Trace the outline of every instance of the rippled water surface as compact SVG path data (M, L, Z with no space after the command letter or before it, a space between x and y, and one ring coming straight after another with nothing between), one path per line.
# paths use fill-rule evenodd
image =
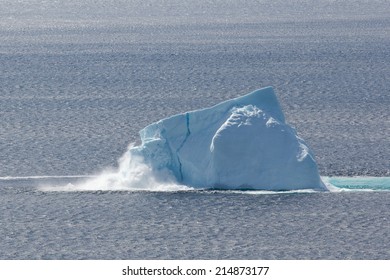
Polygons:
M0 192L1 245L0 258L35 259L228 259L390 259L390 223L387 213L390 206L390 192L275 193L271 194L244 192L210 191L150 192L108 191L60 192L44 192L30 187L36 180L28 179L3 182Z
M390 197L387 191L349 191L325 193L285 193L267 194L201 191L148 192L116 191L53 192L42 189L38 182L42 176L90 176L109 168L117 168L118 160L131 142L137 142L139 130L153 121L181 112L209 106L265 86L273 86L289 123L293 125L313 150L322 176L390 176L389 150L390 66L390 22L388 1L250 1L153 1L131 1L109 0L77 1L5 0L0 3L0 234L0 259L72 258L293 258L301 259L390 258L388 212ZM76 178L52 177L52 184L73 182ZM356 183L341 180L343 184L356 189Z

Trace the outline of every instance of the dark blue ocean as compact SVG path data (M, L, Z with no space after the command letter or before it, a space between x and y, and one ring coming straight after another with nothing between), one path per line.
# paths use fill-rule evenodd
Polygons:
M390 221L387 213L390 206L390 78L390 6L387 0L369 1L313 1L223 1L213 0L187 1L169 0L123 1L119 0L53 1L33 0L19 1L3 0L0 6L0 259L390 259ZM96 179L118 168L119 160L131 143L139 143L138 131L152 122L178 113L210 106L266 86L273 86L287 120L314 151L321 176L339 189L328 193L306 192L197 191L169 186L142 186L142 190L93 187L80 182Z

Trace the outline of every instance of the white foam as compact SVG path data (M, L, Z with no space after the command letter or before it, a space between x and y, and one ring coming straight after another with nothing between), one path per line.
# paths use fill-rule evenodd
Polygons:
M179 184L173 175L166 171L158 171L154 170L148 165L143 162L141 157L134 156L129 151L134 145L130 145L127 152L118 160L118 168L108 170L96 175L77 175L55 176L20 176L12 177L10 176L0 177L0 181L16 181L20 180L33 181L38 181L40 191L56 191L67 192L90 191L155 191L159 192L180 191L194 191L194 188ZM334 193L341 192L390 191L390 177L334 177L322 176L321 178L329 191ZM204 188L197 191L218 192L226 192L234 194L251 194L255 195L272 194L313 193L319 192L311 189L300 189L284 191L256 190L242 190L236 189L217 190ZM57 185L50 183L41 183L47 181L58 180L62 182L72 178L71 183L68 182Z
M90 176L84 180L74 183L69 183L65 185L56 186L50 185L41 185L38 190L45 191L141 191L169 191L190 190L191 188L176 183L172 175L164 171L158 172L152 170L151 167L142 162L142 158L132 155L128 151L118 160L119 168L112 170L107 170L95 176ZM129 150L132 146L130 144Z

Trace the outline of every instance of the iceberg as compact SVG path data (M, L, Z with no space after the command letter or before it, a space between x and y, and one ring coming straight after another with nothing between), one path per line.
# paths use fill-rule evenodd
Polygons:
M196 188L237 189L251 189L276 191L306 189L310 189L323 191L328 190L319 175L317 166L313 154L302 138L298 136L294 128L286 124L284 115L272 87L266 87L240 97L226 101L208 108L187 112L163 119L149 125L140 131L141 144L130 149L131 155L139 158L154 171L158 172L169 173L178 183Z

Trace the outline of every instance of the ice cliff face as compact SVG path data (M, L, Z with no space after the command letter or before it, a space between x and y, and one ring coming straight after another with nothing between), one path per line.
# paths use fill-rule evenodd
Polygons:
M294 129L285 123L285 119L273 90L270 86L253 92L244 96L226 101L212 107L180 114L161 120L146 127L140 132L142 142L141 146L131 148L129 153L142 157L144 162L157 171L171 172L179 183L198 188L255 189L270 190L287 190L304 189L327 190L319 176L316 163L310 150L302 139L298 137Z

